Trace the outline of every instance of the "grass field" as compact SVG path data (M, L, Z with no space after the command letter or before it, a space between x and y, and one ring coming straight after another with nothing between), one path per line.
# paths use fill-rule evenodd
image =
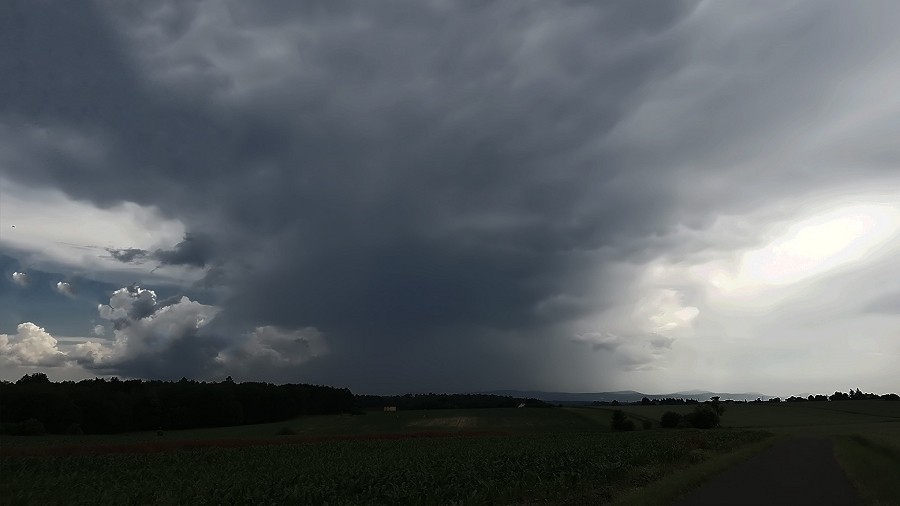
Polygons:
M893 477L900 475L900 403L877 401L841 401L824 403L728 404L720 429L710 431L653 429L624 433L610 433L611 408L548 408L374 412L358 415L305 417L273 424L166 432L162 437L152 432L105 436L4 437L0 442L0 495L6 504L184 504L267 503L394 504L585 503L662 504L771 442L766 434L831 436L836 440L836 455L862 493L873 504L900 504L900 493ZM664 411L691 411L693 406L622 406L641 428L641 420L657 421ZM153 453L143 451L161 443L190 442ZM118 453L89 454L87 450L117 447ZM40 450L61 450L40 456ZM275 436L288 430L296 435Z

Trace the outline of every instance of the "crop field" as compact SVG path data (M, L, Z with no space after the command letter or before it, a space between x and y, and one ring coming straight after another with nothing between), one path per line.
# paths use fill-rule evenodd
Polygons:
M641 486L669 472L766 437L765 433L748 431L653 431L625 433L597 432L495 436L331 441L236 448L206 448L176 452L5 457L0 460L0 492L6 504L343 504L475 504L544 501L606 502L616 491Z
M122 445L166 441L189 441L196 442L238 439L269 439L286 431L299 437L318 439L346 436L385 436L421 434L434 435L469 434L506 434L576 432L609 432L612 411L603 409L556 408L531 409L499 408L495 409L471 409L371 412L361 415L327 415L307 416L276 423L170 431L160 438L155 431L130 433L115 435L81 435L77 436L51 435L36 437L4 437L2 446L9 448L56 447L70 445L100 446L107 445Z
M655 502L665 502L686 489L684 476L690 475L694 485L770 440L770 434L831 436L835 441L836 456L865 498L874 504L900 504L900 491L893 476L900 475L900 403L877 401L729 404L722 419L723 430L658 429L658 418L666 411L690 412L694 406L621 406L641 429L647 420L653 429L614 433L609 430L613 408L544 408L371 412L361 415L308 416L270 424L175 431L96 436L3 437L0 441L0 496L5 504L213 504L250 503L408 504L607 503L629 495L634 504L644 504L652 488L666 489L653 497Z

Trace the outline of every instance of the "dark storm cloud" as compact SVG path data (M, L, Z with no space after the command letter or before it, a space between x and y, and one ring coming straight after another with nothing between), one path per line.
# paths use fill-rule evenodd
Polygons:
M327 380L378 371L378 361L409 364L439 348L459 363L481 364L470 373L497 378L542 366L537 346L516 348L515 340L572 340L552 334L555 323L597 310L604 298L587 300L586 251L603 260L646 260L672 244L667 233L676 222L709 220L706 203L676 213L676 203L696 172L683 168L694 147L713 158L732 128L712 108L712 126L685 114L685 129L669 137L647 135L647 146L621 141L620 130L643 128L627 122L659 83L684 69L690 42L680 31L695 10L693 2L489 3L459 7L451 3L209 3L187 2L67 4L22 1L0 6L0 73L17 78L0 80L0 126L20 136L8 176L26 184L56 186L72 196L108 206L124 200L151 206L186 223L191 234L171 250L111 249L110 254L122 263L152 258L164 265L211 267L205 285L226 286L224 313L247 329L263 325L319 329L333 350L320 377ZM758 117L734 104L726 113L757 128L766 126ZM560 293L574 302L543 311L535 309ZM452 371L422 366L421 374L432 379ZM741 194L734 202L759 201L759 196ZM741 80L734 93L760 83ZM735 197L724 190L709 200Z
M211 239L205 235L191 234L185 234L184 240L176 245L173 249L169 250L158 249L150 256L154 259L159 261L163 265L184 265L198 267L205 267L213 255L214 247Z
M111 256L118 261L125 263L130 263L145 258L149 252L145 250L136 248L128 248L124 249L107 249Z
M137 248L114 249L108 248L107 252L116 260L125 263L132 263L140 260L151 259L158 261L161 266L168 265L181 265L197 267L205 267L214 255L214 246L211 238L205 235L187 233L182 242L177 244L171 249L158 249L152 252Z

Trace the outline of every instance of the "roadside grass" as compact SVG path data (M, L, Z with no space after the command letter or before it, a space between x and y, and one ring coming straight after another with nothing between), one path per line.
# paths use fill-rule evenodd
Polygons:
M753 443L748 444L728 453L710 455L708 459L682 467L644 486L628 490L613 499L612 506L642 506L650 504L667 504L690 492L722 472L762 451L777 442L786 438L772 436Z
M892 434L875 432L871 434L839 435L834 437L835 445L835 456L866 502L872 505L900 505L900 442L900 432Z
M812 401L792 403L724 403L725 412L721 422L724 427L772 430L776 428L832 426L867 424L885 422L900 422L900 402L876 400L860 401ZM659 420L665 411L673 411L683 414L693 411L695 405L681 405L669 406L661 405L641 406L621 406L627 414Z

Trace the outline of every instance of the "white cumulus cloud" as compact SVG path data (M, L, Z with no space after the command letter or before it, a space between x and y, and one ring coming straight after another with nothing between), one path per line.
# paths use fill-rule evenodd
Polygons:
M56 283L56 291L59 293L68 297L75 297L75 293L76 294L74 285L68 282L61 282Z
M132 285L113 291L108 304L97 305L99 317L113 323L112 338L104 338L108 327L98 324L92 330L93 338L66 338L64 345L42 328L30 322L21 323L14 335L0 334L0 359L15 366L80 367L87 371L135 377L161 378L184 375L196 377L207 377L221 373L237 373L261 369L276 375L327 354L329 350L321 333L313 327L291 329L268 325L258 326L249 332L229 334L224 328L217 329L209 325L222 310L217 306L203 304L185 297L158 302L155 291Z
M13 282L18 285L24 287L28 285L30 280L27 273L21 272L13 272L12 277Z
M19 365L52 366L64 365L67 356L57 349L57 340L42 328L30 322L25 322L18 325L16 335L0 334L0 357L6 360Z

